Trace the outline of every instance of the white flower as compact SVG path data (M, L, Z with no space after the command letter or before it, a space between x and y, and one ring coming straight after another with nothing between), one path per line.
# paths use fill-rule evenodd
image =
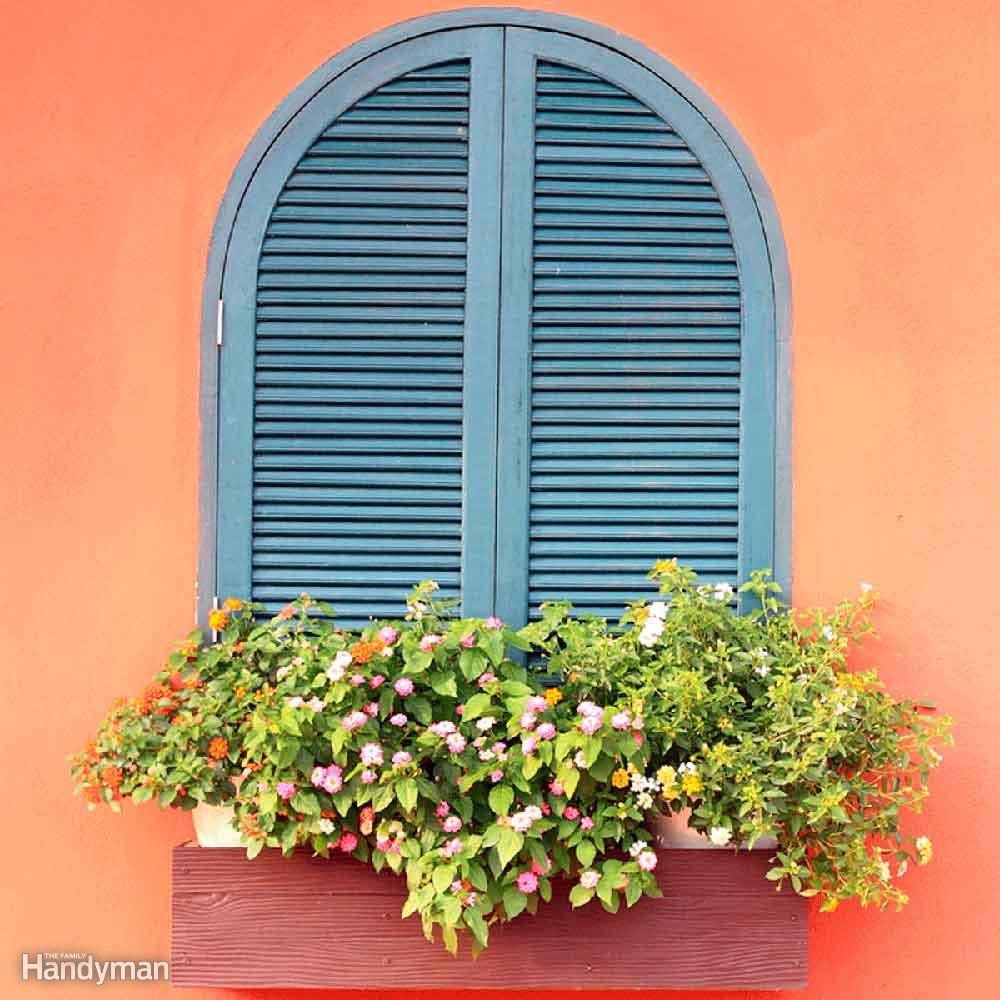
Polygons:
M889 881L892 876L890 867L888 863L884 861L879 861L877 866L878 876L882 881Z
M347 650L340 650L335 656L331 665L345 670L353 663L353 655Z
M324 818L319 820L318 826L320 831L325 834L331 834L334 830L334 824L329 818Z
M694 774L697 770L697 766L691 762L684 762L679 765L677 769L679 774Z
M584 753L582 750L578 750L574 756L574 763L577 768L582 769L586 769L586 758Z
M645 776L639 773L636 773L631 776L631 790L634 792L642 792L646 790L647 782Z
M664 629L664 623L662 619L649 616L644 623L639 635L639 643L647 648L653 646L658 640L662 634Z
M480 749L478 755L480 760L485 762L493 760L496 755L492 749Z
M730 600L735 593L734 589L730 584L723 582L719 582L714 585L712 596L718 601L723 602Z
M533 804L525 807L524 812L531 820L536 821L540 820L542 818L543 814L539 806Z
M492 728L496 721L494 717L488 716L484 716L476 721L476 726L482 733Z
M833 641L835 637L835 633L833 629L830 625L824 625L822 632L823 637L828 641Z
M754 668L754 672L761 677L766 677L770 672L770 667L766 664L760 664Z
M732 838L732 831L727 827L717 826L711 828L709 832L709 840L715 846L724 847L728 845Z
M648 791L643 791L636 796L636 802L640 809L651 809L653 804L653 799L651 795Z
M873 591L873 585L867 582L862 581L860 584L860 589L862 593L867 593Z
M647 842L641 841L635 841L628 850L631 857L635 858L646 849L648 845Z
M650 618L661 620L666 618L668 610L668 606L666 602L662 601L653 601L648 607L648 614Z
M898 878L902 877L908 869L908 862L904 859L898 866L896 876Z
M282 680L290 673L292 669L291 665L286 665L279 668L276 672L276 678L278 681Z

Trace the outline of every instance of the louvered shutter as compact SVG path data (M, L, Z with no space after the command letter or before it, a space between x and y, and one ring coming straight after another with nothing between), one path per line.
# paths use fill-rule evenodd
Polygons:
M418 578L436 578L444 596L462 596L468 613L492 612L495 408L480 398L480 380L495 394L500 32L487 30L463 32L411 51L410 59L429 60L434 50L467 52L462 58L425 62L376 86L341 111L309 145L280 186L264 230L257 261L246 376L252 379L252 422L237 429L252 443L249 483L223 440L222 462L250 495L248 524L222 524L220 570L223 592L247 593L273 611L304 590L333 604L345 625L399 613L403 595ZM392 52L355 81L356 88L405 59ZM238 400L222 408L240 417Z
M710 580L736 581L744 558L768 558L771 514L767 492L740 480L741 451L763 448L758 398L763 376L755 369L746 380L742 355L753 318L744 314L740 253L757 252L751 235L737 248L731 212L744 210L738 202L725 206L711 176L691 146L682 126L709 140L689 105L652 75L591 45L532 31L510 30L507 43L508 105L530 106L530 113L508 116L508 140L518 152L508 163L507 183L529 193L505 209L505 288L502 354L506 380L501 397L501 549L499 591L505 616L518 621L545 599L570 598L578 610L616 619L627 601L650 591L646 575L655 559L676 556ZM749 538L764 531L759 554L749 555ZM768 366L767 355L752 358L750 365Z

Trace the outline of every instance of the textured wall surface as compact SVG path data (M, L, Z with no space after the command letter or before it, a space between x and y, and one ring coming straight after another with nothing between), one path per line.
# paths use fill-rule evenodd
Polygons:
M107 957L164 957L168 938L170 847L189 835L186 818L130 808L123 818L90 814L71 796L64 757L82 743L113 696L137 688L192 621L198 522L198 346L201 285L210 228L231 170L257 127L290 89L334 52L387 24L440 7L420 0L142 4L113 0L90 5L48 1L10 7L0 39L0 340L2 347L0 527L4 590L2 740L7 849L0 976L13 992L21 950L80 951ZM885 595L878 620L883 640L858 659L880 665L891 685L936 701L955 715L958 746L947 756L926 818L913 826L935 838L936 863L905 876L914 901L901 914L844 909L812 920L811 999L976 1000L996 995L998 900L996 721L1000 688L992 631L1000 495L998 211L1000 144L999 10L990 3L839 0L686 4L667 0L539 0L536 6L601 22L643 41L697 81L740 129L772 186L788 244L794 293L794 567L796 603L831 601L868 579ZM167 997L166 986L104 986L115 996ZM60 988L60 996L91 995L80 986ZM683 949L683 937L658 946Z

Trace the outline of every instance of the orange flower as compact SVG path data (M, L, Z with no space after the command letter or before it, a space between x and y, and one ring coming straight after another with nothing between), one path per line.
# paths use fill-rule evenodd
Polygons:
M223 603L223 609L230 611L239 611L243 609L243 603L240 599L229 597Z
M627 787L630 782L630 777L627 770L620 768L612 774L611 782L614 787L621 789Z
M546 689L544 697L547 703L550 707L556 706L563 698L562 691L557 687L551 687Z
M228 741L222 737L215 737L210 742L208 748L208 756L215 760L221 760L227 756L229 749Z
M287 620L293 617L295 613L295 607L293 604L289 604L282 608L277 617L281 620Z
M116 790L121 783L123 776L122 770L118 767L113 765L108 765L101 770L100 775L101 782L106 786Z
M215 631L223 631L228 627L230 619L228 613L221 609L215 609L210 612L208 622L211 629Z
M373 644L364 640L359 640L350 647L350 652L355 662L360 664L364 664L370 661L376 650Z
M85 801L91 804L98 804L103 801L103 797L100 788L96 786L90 785L85 788L83 793L84 795Z

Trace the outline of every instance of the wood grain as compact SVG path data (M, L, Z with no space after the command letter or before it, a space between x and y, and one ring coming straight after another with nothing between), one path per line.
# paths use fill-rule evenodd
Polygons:
M662 900L643 899L631 910L608 915L594 903L574 913L567 902L568 884L557 885L552 903L491 932L491 947L474 961L466 950L456 959L423 938L418 918L400 919L405 890L402 879L376 872L352 859L284 858L270 849L249 863L242 850L179 846L173 852L171 981L177 986L345 988L644 988L792 989L807 984L807 903L787 890L778 894L763 877L768 857L762 852L659 850Z

